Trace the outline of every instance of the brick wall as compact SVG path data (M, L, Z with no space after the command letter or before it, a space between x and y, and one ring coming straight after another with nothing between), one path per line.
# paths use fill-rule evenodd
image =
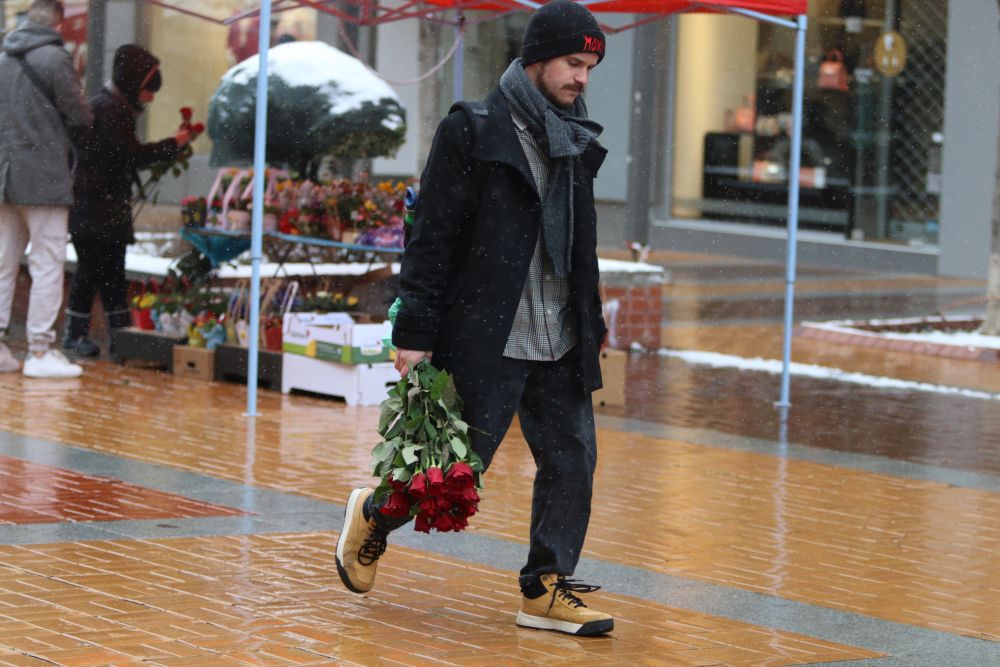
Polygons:
M602 300L605 306L605 316L609 331L608 345L614 348L625 350L630 349L633 343L637 343L648 349L658 349L661 343L662 297L662 279L660 275L602 274Z

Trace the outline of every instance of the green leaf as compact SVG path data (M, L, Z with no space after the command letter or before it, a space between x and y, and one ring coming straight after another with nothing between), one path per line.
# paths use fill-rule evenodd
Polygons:
M423 447L416 445L410 445L402 448L402 456L407 465L411 465L417 462L419 458L416 452L422 450Z
M371 454L374 459L379 462L385 458L388 452L394 451L394 448L389 441L383 441L374 447Z
M411 477L411 472L409 468L400 466L392 470L392 475L394 480L405 483L409 481Z
M388 440L398 437L403 431L405 424L404 420L401 415L400 418L395 421L384 436Z
M448 409L454 408L457 398L457 392L452 375L445 373L441 374L446 378L446 382L440 398L444 406Z
M450 378L446 373L441 373L435 378L430 390L430 396L432 401L436 402L441 400Z
M405 432L412 434L416 432L424 423L425 417L422 415L418 415L406 421L405 428Z
M467 432L469 427L466 422L460 419L455 419L453 424L458 431L465 433Z
M467 445L459 438L453 437L450 443L452 451L454 452L457 459L465 459L469 451Z
M400 415L400 411L390 406L383 405L379 420L378 429L377 429L380 434L384 436L395 419Z
M375 490L373 498L373 502L377 504L384 498L391 494L392 488L388 483L383 481Z
M438 433L431 420L425 420L423 425L428 436L432 442L437 438Z

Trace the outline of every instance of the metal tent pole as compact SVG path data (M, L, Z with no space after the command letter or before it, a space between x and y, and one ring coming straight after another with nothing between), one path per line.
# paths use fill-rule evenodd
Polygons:
M457 14L458 22L455 29L455 39L460 42L456 49L453 64L453 101L457 102L465 99L464 70L465 72L463 34L465 18L463 13L460 9Z
M791 343L793 324L794 290L796 275L796 256L800 198L800 176L802 137L804 80L807 16L799 15L797 21L796 29L795 64L795 76L793 92L793 121L789 175L788 214L788 236L786 264L786 293L785 298L783 356L780 399L776 406L785 409L790 408L790 381Z
M265 175L265 160L267 129L268 83L268 53L270 46L271 18L271 0L261 0L259 19L260 23L258 49L259 66L256 91L253 194L251 237L251 273L247 382L247 416L253 417L257 415L258 362L260 332L260 268L262 252L262 224Z

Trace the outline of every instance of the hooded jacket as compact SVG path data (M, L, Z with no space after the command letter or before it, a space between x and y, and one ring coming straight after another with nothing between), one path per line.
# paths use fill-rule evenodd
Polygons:
M0 139L0 202L17 205L69 205L72 201L72 181L70 132L82 132L91 126L92 114L86 102L70 55L63 47L62 40L57 31L29 22L4 37L0 63ZM47 86L49 97L40 91L24 71L19 59L23 57Z
M131 202L135 171L159 162L175 160L179 151L176 139L171 138L155 143L141 144L136 136L136 121L141 110L130 103L114 84L109 84L90 100L94 115L94 125L79 150L80 159L77 179L74 185L74 204L70 211L69 228L74 242L93 241L125 245L134 241Z

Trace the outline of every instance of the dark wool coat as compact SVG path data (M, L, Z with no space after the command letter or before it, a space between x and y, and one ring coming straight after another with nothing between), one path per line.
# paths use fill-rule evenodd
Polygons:
M94 115L94 125L79 152L79 164L73 190L74 202L70 212L69 227L74 241L96 241L119 244L127 244L133 241L132 211L130 206L135 171L158 162L175 159L178 152L177 142L172 138L149 144L141 144L136 136L136 119L138 112L118 93L105 88L90 100Z
M433 350L433 365L453 372L460 395L482 391L493 382L516 312L541 227L542 207L536 185L502 93L496 88L485 100L489 112L479 131L464 111L451 112L439 125L423 176L411 236L403 255L400 282L401 307L393 331L393 344L404 349ZM599 346L605 332L599 293L593 181L607 151L594 141L576 162L574 190L574 229L570 280L572 303L579 321L579 376L586 391L600 389Z

